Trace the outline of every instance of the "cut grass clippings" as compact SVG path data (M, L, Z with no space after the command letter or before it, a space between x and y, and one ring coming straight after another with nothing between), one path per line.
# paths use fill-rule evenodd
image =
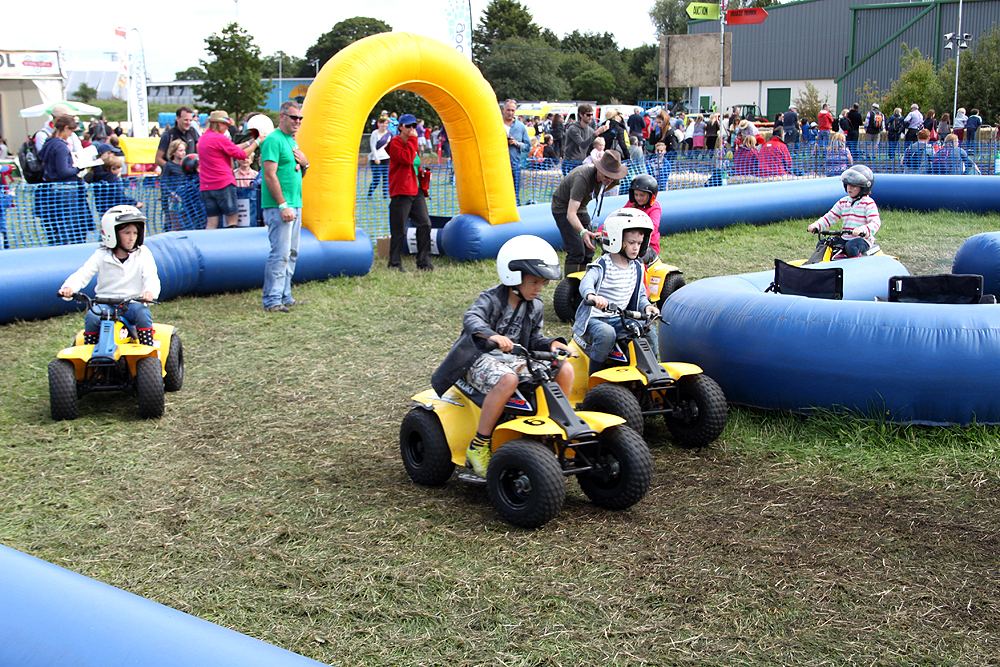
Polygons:
M138 420L134 399L113 394L84 397L79 420L55 423L48 417L47 364L83 323L80 315L0 326L0 349L7 351L0 398L0 543L331 665L560 666L611 665L997 665L1000 652L1000 506L997 426L935 428L868 422L828 413L806 417L733 406L724 436L701 452L677 449L655 419L647 427L655 464L655 483L646 499L627 512L600 511L571 480L564 512L539 531L520 531L498 520L483 489L453 480L438 490L412 485L398 460L398 430L410 396L423 388L459 333L461 317L478 292L497 283L493 262L459 263L441 257L433 274L388 272L379 260L369 275L300 285L294 295L309 303L287 315L261 312L259 292L180 298L155 307L154 319L181 327L187 372L182 392L167 395L165 416L155 421ZM774 259L807 257L814 243L802 220L757 227L739 226L664 237L662 258L683 268L687 280L771 268ZM971 234L1000 228L1000 216L885 212L879 242L914 273L948 272L960 243ZM545 293L547 332L569 335L551 311L551 285Z

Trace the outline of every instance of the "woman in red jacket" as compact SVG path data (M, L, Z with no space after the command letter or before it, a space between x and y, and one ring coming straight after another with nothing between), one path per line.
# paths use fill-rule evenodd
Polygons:
M389 163L389 188L390 254L388 267L405 273L401 260L402 249L406 234L407 221L411 219L416 230L417 252L417 269L430 272L434 268L430 260L430 237L431 225L424 194L419 185L418 170L420 166L417 131L417 119L411 114L404 114L399 120L399 133L388 143Z

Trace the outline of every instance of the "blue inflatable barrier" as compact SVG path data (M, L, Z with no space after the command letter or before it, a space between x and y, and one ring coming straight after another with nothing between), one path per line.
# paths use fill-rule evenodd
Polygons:
M203 230L164 233L147 237L145 242L156 259L161 286L160 300L166 300L185 294L206 294L262 288L265 262L270 250L267 228L238 228L223 230ZM85 262L99 245L92 243L54 247L20 249L3 251L0 266L0 323L49 317L80 309L80 304L57 298L56 292L68 276ZM318 241L310 231L302 229L295 275L295 282L304 282L342 275L365 275L371 270L374 254L371 241L362 229L356 229L355 241ZM92 296L96 278L84 291Z
M249 665L267 665L271 667L314 667L323 664L286 650L159 604L0 545L0 650L0 665L7 667L48 667L56 665L72 665L76 667L107 667L111 665L142 665L146 667L245 667Z
M997 398L997 379L1000 373L1000 307L993 305L951 305L875 302L873 296L887 296L889 277L909 273L898 261L884 255L836 262L844 271L845 301L835 301L763 292L773 279L773 271L702 279L683 287L668 298L662 311L669 326L660 326L660 357L696 363L718 382L729 401L758 407L804 412L818 408L836 411L849 411L871 418L903 423L938 424L1000 423L1000 402Z
M965 241L956 254L951 273L960 274L975 274L983 276L984 280L983 290L984 294L991 294L1000 297L1000 232L990 232L974 235Z
M660 231L664 235L693 230L724 227L739 223L760 225L790 219L820 218L845 192L839 177L768 182L712 188L697 188L661 193L658 198L662 208ZM929 176L877 174L872 194L882 209L931 211L942 209L966 212L987 212L1000 210L1000 188L994 176ZM564 247L548 203L519 207L520 222L492 226L477 216L459 215L448 222L443 231L445 253L451 258L461 260L492 259L505 241L519 234L530 233L546 239L558 250ZM627 204L626 195L605 198L599 216L593 216L599 225L609 213ZM593 213L596 203L591 202L589 208Z

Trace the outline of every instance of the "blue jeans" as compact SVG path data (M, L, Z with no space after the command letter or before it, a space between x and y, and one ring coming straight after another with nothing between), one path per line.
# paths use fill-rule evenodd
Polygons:
M263 208L264 221L267 225L271 249L265 265L265 270L262 301L264 309L283 304L287 305L293 302L291 295L291 283L295 268L298 252L301 227L301 208L292 208L296 218L291 222L284 222L281 215L282 211L277 208Z
M138 329L152 329L152 320L150 311L147 305L142 303L132 302L124 313L123 318L132 324ZM100 327L101 317L90 309L88 309L85 316L84 333L95 334L100 333ZM116 310L111 306L101 304L93 307L105 312Z
M627 333L621 322L621 317L591 317L587 326L586 338L589 340L590 346L588 350L588 356L595 362L604 363L613 348L618 337ZM657 327L652 326L647 337L654 352L658 349L657 344Z

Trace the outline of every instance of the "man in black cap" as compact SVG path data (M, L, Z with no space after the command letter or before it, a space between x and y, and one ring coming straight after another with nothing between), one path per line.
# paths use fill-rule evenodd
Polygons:
M606 192L614 188L628 173L627 167L621 164L621 155L615 150L610 149L605 151L600 160L592 164L581 165L568 173L562 180L554 192L551 204L552 213L563 239L564 247L567 254L565 268L566 275L584 270L593 257L594 241L595 234L590 230L591 219L587 207L592 198L598 198L597 216Z

